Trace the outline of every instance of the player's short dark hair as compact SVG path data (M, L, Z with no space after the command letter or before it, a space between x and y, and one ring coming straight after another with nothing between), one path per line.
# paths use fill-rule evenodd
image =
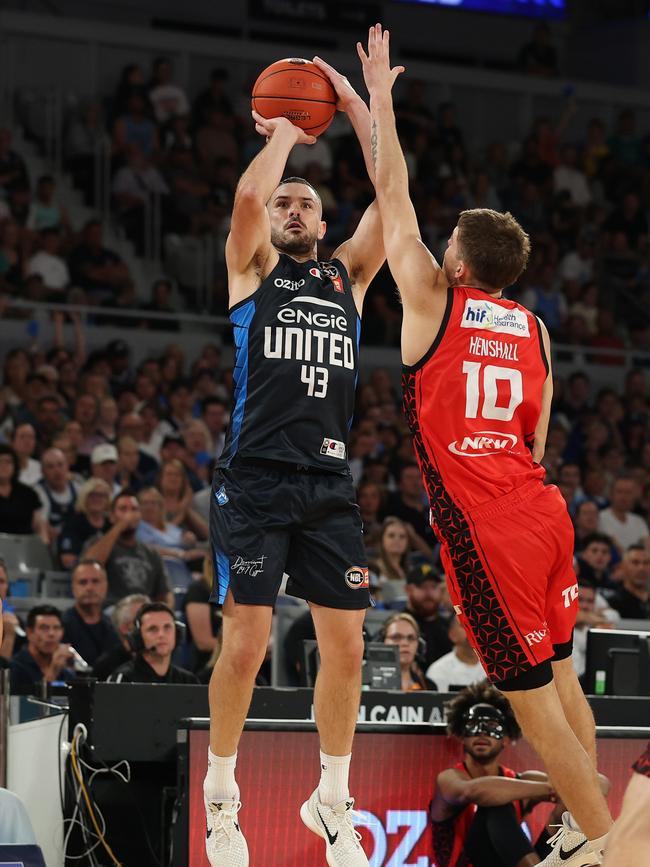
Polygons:
M322 201L320 195L314 186L307 180L303 178L295 176L291 176L283 179L278 186L278 188L286 184L293 183L302 184L308 187L314 194L322 206Z
M459 738L463 738L464 726L464 717L471 707L480 703L486 703L499 710L504 715L504 728L506 736L516 741L520 737L521 731L509 702L504 695L487 681L483 681L469 686L464 689L453 699L445 704L447 712L447 727L449 734Z
M529 236L510 212L503 213L490 209L478 208L461 212L458 222L458 241L460 257L471 270L473 276L480 283L492 289L500 289L514 284L526 267L531 249Z
M30 609L27 616L26 625L28 629L32 629L36 626L36 621L39 616L53 616L57 618L62 626L63 624L61 612L55 606L47 604L38 605Z

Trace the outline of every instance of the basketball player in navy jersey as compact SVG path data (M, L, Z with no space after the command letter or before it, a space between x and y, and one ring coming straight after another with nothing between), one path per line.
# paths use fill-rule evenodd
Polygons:
M207 819L206 851L212 867L245 867L249 862L248 848L239 823L240 793L235 777L237 749L258 671L266 653L274 605L284 572L288 574L287 592L305 599L310 603L320 650L321 665L315 688L314 705L321 746L319 785L299 811L305 825L325 840L327 864L347 867L369 865L353 825L348 780L352 742L359 706L363 649L362 625L369 602L368 573L361 533L361 522L347 460L347 437L353 414L359 350L360 319L365 290L385 260L377 202L370 204L353 236L336 250L330 262L318 261L317 244L326 232L319 193L301 178L281 179L293 146L316 141L283 118L267 120L254 113L257 131L268 140L239 181L226 248L230 309L235 341L235 401L225 445L214 479L211 506L211 536L215 573L214 600L223 604L223 647L210 683L211 736L204 790ZM357 135L371 173L369 109L344 78L322 61L317 61L337 91L339 109L346 112Z
M545 326L529 311L503 296L503 289L515 283L527 264L530 239L512 216L481 208L463 212L449 240L441 267L423 243L409 192L407 168L396 131L391 91L403 67L390 67L388 34L378 24L369 31L368 54L357 45L370 98L373 160L388 262L403 300L402 340L404 404L431 507L432 524L438 538L453 606L492 683L506 694L524 734L546 764L550 779L568 809L543 867L590 867L601 863L611 817L597 777L594 717L577 679L571 658L578 592L573 563L574 531L563 499L555 486L544 484L543 458L553 390L549 336Z

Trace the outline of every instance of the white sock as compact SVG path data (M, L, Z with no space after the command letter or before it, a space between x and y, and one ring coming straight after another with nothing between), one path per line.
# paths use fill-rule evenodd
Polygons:
M322 804L332 806L349 797L349 773L351 758L351 754L344 756L331 756L320 751L321 775L319 785L319 799Z
M235 772L237 753L229 757L223 757L215 755L208 749L208 764L207 771L203 786L204 794L208 801L233 800L239 800L239 790L235 778Z

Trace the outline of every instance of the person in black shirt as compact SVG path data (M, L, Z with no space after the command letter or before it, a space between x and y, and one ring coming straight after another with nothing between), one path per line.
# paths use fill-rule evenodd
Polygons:
M18 457L9 445L0 444L0 533L23 535L38 533L47 544L47 527L42 517L41 502L34 490L18 481L19 469Z
M33 691L36 685L44 681L49 682L70 679L76 675L70 666L74 660L71 646L62 642L64 630L61 615L58 609L49 605L41 605L33 608L29 611L27 619L27 645L12 657L10 662L11 692L23 694Z
M609 600L611 607L618 611L622 618L631 619L650 619L650 555L643 545L632 545L626 551L623 559L622 570L622 585Z
M423 489L420 471L415 462L402 467L399 479L399 491L390 495L385 507L382 512L382 517L394 516L405 522L409 534L409 538L413 548L428 558L432 557L431 545L434 541L428 518L428 508L425 504L426 497Z
M199 684L198 678L192 673L172 664L172 655L178 642L178 629L173 610L163 603L152 602L144 605L138 613L131 636L131 642L135 652L134 659L119 667L109 679L115 682L136 683Z
M222 621L220 609L210 601L213 579L210 557L205 560L203 575L199 580L192 581L187 590L183 603L183 607L188 630L189 656L186 660L192 671L198 673L206 666L217 644Z
M71 583L75 605L63 614L64 634L64 641L70 643L84 660L92 666L101 654L119 645L119 638L109 618L101 612L106 598L108 586L105 568L97 561L84 559L80 561L72 572Z
M64 569L72 569L76 564L86 542L95 535L107 533L111 526L107 516L111 497L111 490L108 484L102 479L93 477L85 482L79 491L75 511L64 521L58 540L58 546L59 558Z
M412 569L407 576L405 589L408 600L406 611L414 617L420 629L422 638L426 641L426 651L423 667L426 671L433 662L454 649L448 635L448 621L440 615L439 609L443 588L443 577L432 565L423 564Z

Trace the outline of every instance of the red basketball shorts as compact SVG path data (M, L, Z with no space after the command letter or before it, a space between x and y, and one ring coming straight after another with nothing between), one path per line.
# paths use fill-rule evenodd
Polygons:
M552 676L548 660L571 656L572 638L578 606L578 587L573 565L574 530L564 500L556 486L544 486L535 479L512 493L464 513L465 526L457 547L450 539L443 543L441 554L455 611L492 682L507 689L530 688L549 682Z

